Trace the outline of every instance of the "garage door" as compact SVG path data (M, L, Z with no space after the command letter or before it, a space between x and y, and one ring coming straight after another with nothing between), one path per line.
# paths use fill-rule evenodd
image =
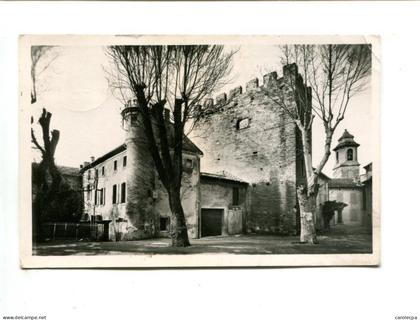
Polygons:
M201 222L201 236L203 237L210 236L214 236L221 235L222 233L222 228L223 214L224 210L222 209L202 209L201 212L202 221Z

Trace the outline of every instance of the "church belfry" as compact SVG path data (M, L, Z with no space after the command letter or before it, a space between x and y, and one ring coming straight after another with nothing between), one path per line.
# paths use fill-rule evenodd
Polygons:
M338 144L333 150L336 154L336 162L333 174L334 178L345 178L354 179L358 178L359 174L359 167L360 165L357 158L358 154L357 149L360 145L354 141L354 136L352 135L345 129L344 133L342 135L339 139Z

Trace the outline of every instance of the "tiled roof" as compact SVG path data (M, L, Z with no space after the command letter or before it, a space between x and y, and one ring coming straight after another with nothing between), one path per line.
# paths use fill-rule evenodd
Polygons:
M117 154L121 153L122 151L126 150L126 144L123 144L113 149L107 153L98 158L94 161L83 167L80 171L81 172L94 167L98 164L101 163Z
M351 146L357 147L361 145L354 141L343 141L341 142L332 150L335 151L343 147L353 147Z
M348 129L345 129L342 135L338 140L339 141L346 139L353 139L354 137L354 136L350 134L347 130Z
M345 129L342 135L338 140L339 143L338 144L333 150L334 151L344 147L356 147L360 146L358 143L353 140L354 138L354 136L352 135Z
M348 178L334 178L336 179L331 179L328 183L328 187L331 188L354 188L361 187L362 185L356 181L352 179Z
M64 166L57 166L58 169L62 175L73 176L78 176L80 171L80 169L79 168Z
M126 145L125 143L121 145L120 145L107 153L98 158L97 159L81 169L81 173L87 169L95 167L97 164L101 163L117 154L122 152L122 151L126 150ZM183 145L183 150L203 155L202 151L191 141L188 137L184 136ZM171 126L170 127L170 132L169 143L171 147L174 145L173 135L174 129L173 125Z
M245 184L249 184L246 181L242 180L239 178L226 171L220 171L222 172L212 173L201 172L199 177L206 179L206 178L211 179L223 180L233 182Z

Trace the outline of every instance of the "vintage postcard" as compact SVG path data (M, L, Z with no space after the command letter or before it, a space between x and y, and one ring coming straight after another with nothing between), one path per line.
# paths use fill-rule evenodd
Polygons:
M115 36L27 35L20 38L20 212L21 264L22 268L194 267L325 266L373 266L380 264L380 110L379 106L380 40L374 36Z

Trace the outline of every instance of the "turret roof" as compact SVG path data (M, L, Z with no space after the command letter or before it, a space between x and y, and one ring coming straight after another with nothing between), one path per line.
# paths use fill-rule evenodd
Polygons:
M341 141L345 139L353 139L354 137L354 136L350 134L347 130L348 129L345 129L342 135L338 140L339 141Z
M332 150L335 151L336 151L344 147L357 147L361 145L354 141L354 136L352 135L345 129L342 135L338 140L339 142L337 146Z

